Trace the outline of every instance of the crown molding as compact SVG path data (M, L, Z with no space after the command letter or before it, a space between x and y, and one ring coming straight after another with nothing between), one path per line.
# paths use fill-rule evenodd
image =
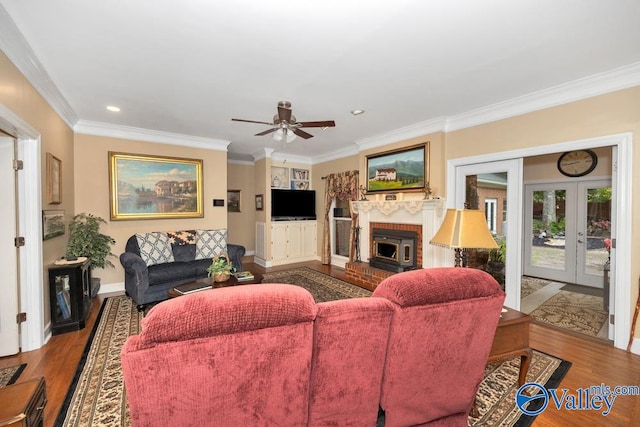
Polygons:
M242 165L245 166L255 166L255 162L253 161L246 160L242 160L230 158L228 158L227 161L228 164Z
M393 130L389 132L355 141L355 144L359 146L359 151L375 148L392 143L418 137L437 132L441 132L445 130L446 121L446 117L442 116Z
M445 131L449 132L484 124L576 101L640 85L640 61L630 65L594 75L498 103L460 114L448 117L446 121Z
M359 151L357 146L348 146L342 149L335 150L329 153L318 156L312 157L312 164L317 164L348 157L353 155L357 155Z
M271 156L272 159L276 161L287 162L292 162L300 164L311 165L313 164L312 159L309 157L277 152L273 152Z
M254 161L257 161L266 158L271 158L272 154L276 150L272 148L264 148L263 151L258 151L252 154Z
M80 120L73 129L76 133L81 134L118 138L165 144L221 151L227 152L227 148L230 143L230 141L179 134L153 130L125 126L115 125L99 122Z
M18 69L36 90L69 127L72 128L78 122L79 118L73 109L61 93L16 25L4 7L0 4L0 49L7 57Z

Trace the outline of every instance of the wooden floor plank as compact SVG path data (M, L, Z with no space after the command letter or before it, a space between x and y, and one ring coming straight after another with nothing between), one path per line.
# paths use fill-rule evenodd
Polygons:
M532 324L530 331L531 346L536 349L570 361L574 364L560 385L574 394L577 389L603 384L611 386L622 385L640 385L640 357L615 348L609 343L581 336L539 324ZM10 366L26 362L28 366L17 381L22 381L43 375L46 379L48 404L45 409L45 426L52 426L66 395L87 341L97 317L104 296L100 296L93 301L93 307L85 328L80 331L67 333L52 337L48 343L40 349L11 356L0 358L0 367ZM534 426L550 427L586 425L635 426L640 418L640 396L620 396L615 399L611 414L605 417L598 411L581 411L557 410L552 403L535 421ZM261 272L280 270L306 266L336 277L345 280L344 270L323 265L318 262L309 262L265 269L255 265L246 265Z

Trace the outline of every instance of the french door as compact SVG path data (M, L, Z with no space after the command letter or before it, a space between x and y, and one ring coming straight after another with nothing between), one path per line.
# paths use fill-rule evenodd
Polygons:
M562 282L602 288L604 281L604 269L609 257L609 249L611 234L611 180L598 180L594 181L530 184L525 186L525 229L530 237L526 241L524 271L526 275Z

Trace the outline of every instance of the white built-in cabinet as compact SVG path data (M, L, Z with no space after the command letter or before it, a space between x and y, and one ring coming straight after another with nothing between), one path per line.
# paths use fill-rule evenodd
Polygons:
M305 261L314 260L317 252L317 221L280 221L271 223L271 260L273 265L277 265Z

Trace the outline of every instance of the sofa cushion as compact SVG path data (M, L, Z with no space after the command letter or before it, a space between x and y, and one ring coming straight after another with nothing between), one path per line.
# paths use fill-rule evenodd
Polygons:
M172 262L174 261L173 253L167 233L157 232L152 232L150 233L136 234L136 238L140 249L140 255L147 265L148 266L165 263Z
M150 286L161 285L165 283L188 280L194 280L196 279L194 266L192 262L173 262L171 263L160 264L152 266L148 269L149 283Z
M172 248L173 252L174 260L180 262L191 262L195 260L196 247L195 243L193 244L188 244L182 245L175 243L177 244L172 244Z
M221 229L219 230L196 230L196 254L195 259L198 260L210 258L214 258L215 256L226 252L227 242L226 244L227 234L227 229Z

